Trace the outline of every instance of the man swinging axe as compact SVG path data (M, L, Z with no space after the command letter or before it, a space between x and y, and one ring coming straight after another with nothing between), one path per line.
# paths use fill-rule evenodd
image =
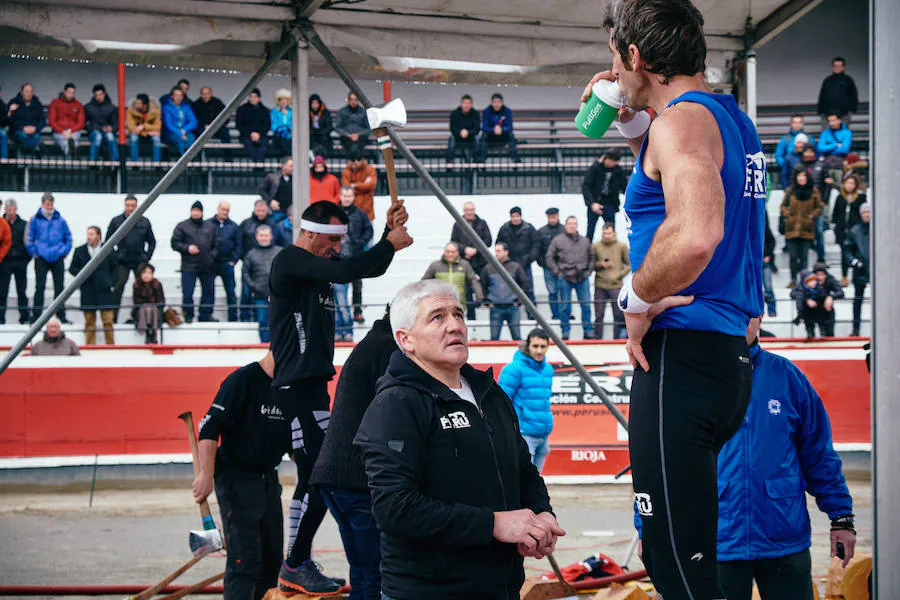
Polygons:
M392 205L387 214L387 226L380 242L367 251L351 258L338 260L342 239L347 230L348 217L341 207L323 200L311 205L302 213L300 237L275 257L270 274L270 307L272 348L275 360L274 382L280 405L289 418L294 459L298 469L298 481L289 512L289 554L279 573L278 586L286 593L306 593L312 595L334 595L340 588L337 582L323 575L311 559L312 540L327 511L320 493L309 485L310 474L318 456L330 418L327 383L336 374L333 366L335 323L332 283L348 283L358 279L381 276L387 269L396 251L406 248L414 242L404 227L408 217L401 201Z
M282 558L283 540L283 521L280 486L276 469L285 454L290 451L290 428L280 397L272 387L275 365L271 350L261 360L237 369L223 381L209 410L200 422L198 451L200 469L192 487L194 498L199 503L205 500L214 488L219 503L225 536L227 559L224 584L224 599L229 600L260 600L267 590L275 586Z

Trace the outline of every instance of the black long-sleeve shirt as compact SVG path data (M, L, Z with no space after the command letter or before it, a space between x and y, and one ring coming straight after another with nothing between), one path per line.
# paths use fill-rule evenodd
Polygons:
M272 381L257 361L239 368L230 374L222 383L210 408L199 424L199 439L220 440L216 458L216 474L228 470L255 473L262 473L270 471L279 465L285 453L291 451L291 431L285 408L279 405L279 396L272 386Z
M274 260L269 278L271 343L276 362L274 386L288 385L303 379L331 378L335 373L333 364L335 324L332 283L348 283L359 279L380 276L387 270L394 256L393 245L383 237L381 241L368 251L353 257L337 260L318 257L294 245L287 246Z

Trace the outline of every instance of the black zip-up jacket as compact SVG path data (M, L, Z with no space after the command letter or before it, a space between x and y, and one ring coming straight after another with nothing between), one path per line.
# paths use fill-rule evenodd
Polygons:
M335 373L333 364L335 324L333 292L332 283L348 283L360 279L380 276L386 271L394 257L394 247L384 236L381 241L365 252L354 257L336 260L316 256L291 243L274 258L269 278L271 346L276 361L274 386L290 385L305 379L331 379Z
M488 223L483 219L476 215L474 220L469 224L475 232L490 249L493 240ZM454 224L451 234L451 241L457 244L461 256L465 259L464 248L468 246L474 247L474 245L458 224ZM487 260L480 253L476 253L469 261L476 273L480 273L487 263Z
M270 110L261 103L253 105L248 102L240 106L236 112L236 125L241 137L249 137L251 133L255 132L260 134L263 139L267 135L271 125L270 116Z
M618 210L620 203L620 194L624 193L627 183L627 178L621 167L617 166L611 169L607 169L601 160L593 162L586 175L582 185L582 193L586 207L590 207L591 203L614 204Z
M481 372L466 364L460 372L471 387L479 407L464 401L398 351L392 354L387 373L378 383L376 397L366 413L353 443L363 454L375 519L381 530L382 591L397 600L517 600L524 578L523 559L514 545L493 540L493 513L528 508L537 514L552 511L544 482L532 464L511 401L493 379L491 371Z
M463 113L462 108L458 107L450 113L450 129L452 134L457 141L474 142L481 128L481 117L478 111L473 108L467 113ZM469 133L468 137L464 139L460 136L461 129L466 129Z
M540 240L540 251L537 257L538 266L545 267L545 260L547 251L549 248L550 244L554 238L565 231L563 223L559 223L555 226L545 225L536 231Z
M116 106L111 101L108 94L103 103L99 103L93 98L85 105L86 125L87 132L98 131L102 131L103 126L111 126L112 132L116 132L118 128L118 115Z
M31 256L26 249L26 237L28 221L17 215L15 222L7 221L10 227L12 243L9 251L4 260L10 262L15 261L30 262Z
M342 367L335 394L331 418L319 456L311 474L310 483L314 485L323 485L365 492L368 488L362 457L353 447L353 441L365 413L374 398L378 380L385 374L391 355L396 348L389 319L383 318L376 321L368 333L353 350Z
M821 87L817 105L817 114L824 115L835 113L842 117L848 113L855 113L858 109L858 93L855 83L851 77L845 73L832 74L824 79Z
M195 114L198 124L196 131L197 135L201 134L212 121L224 110L225 106L221 100L213 96L208 103L199 98L190 105Z
M136 224L126 235L115 248L117 262L131 269L151 260L156 247L156 241L150 221L145 217L141 217ZM107 243L112 235L120 228L127 218L123 213L112 218L108 226L106 239Z
M541 247L541 243L536 230L531 224L525 221L516 227L509 221L502 226L497 235L496 242L505 242L508 246L510 260L517 262L525 269L529 268L531 263L537 259Z
M43 106L39 99L35 94L32 98L31 103L26 105L20 93L8 104L13 105L18 105L16 109L9 117L9 128L10 134L16 131L22 130L25 126L34 126L39 134L46 124L46 120Z
M197 222L189 218L177 224L173 232L171 240L171 248L182 255L182 272L213 273L218 253L219 242L217 229L211 222L201 220ZM188 249L191 244L198 246L200 252L195 255L189 253Z

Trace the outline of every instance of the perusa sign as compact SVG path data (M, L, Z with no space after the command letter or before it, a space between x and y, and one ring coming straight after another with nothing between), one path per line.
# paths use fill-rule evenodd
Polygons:
M552 389L551 404L556 405L602 405L602 400L572 367L555 367ZM630 390L633 371L631 365L611 365L604 367L587 367L588 371L594 380L606 393L615 405L630 404Z

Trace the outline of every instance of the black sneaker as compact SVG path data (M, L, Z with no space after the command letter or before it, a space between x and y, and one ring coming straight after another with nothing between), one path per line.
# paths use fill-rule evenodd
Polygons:
M333 596L338 594L341 587L336 581L323 575L319 566L311 560L306 560L296 569L289 567L286 562L283 563L278 577L278 584L280 591L289 594L303 593L315 596Z

